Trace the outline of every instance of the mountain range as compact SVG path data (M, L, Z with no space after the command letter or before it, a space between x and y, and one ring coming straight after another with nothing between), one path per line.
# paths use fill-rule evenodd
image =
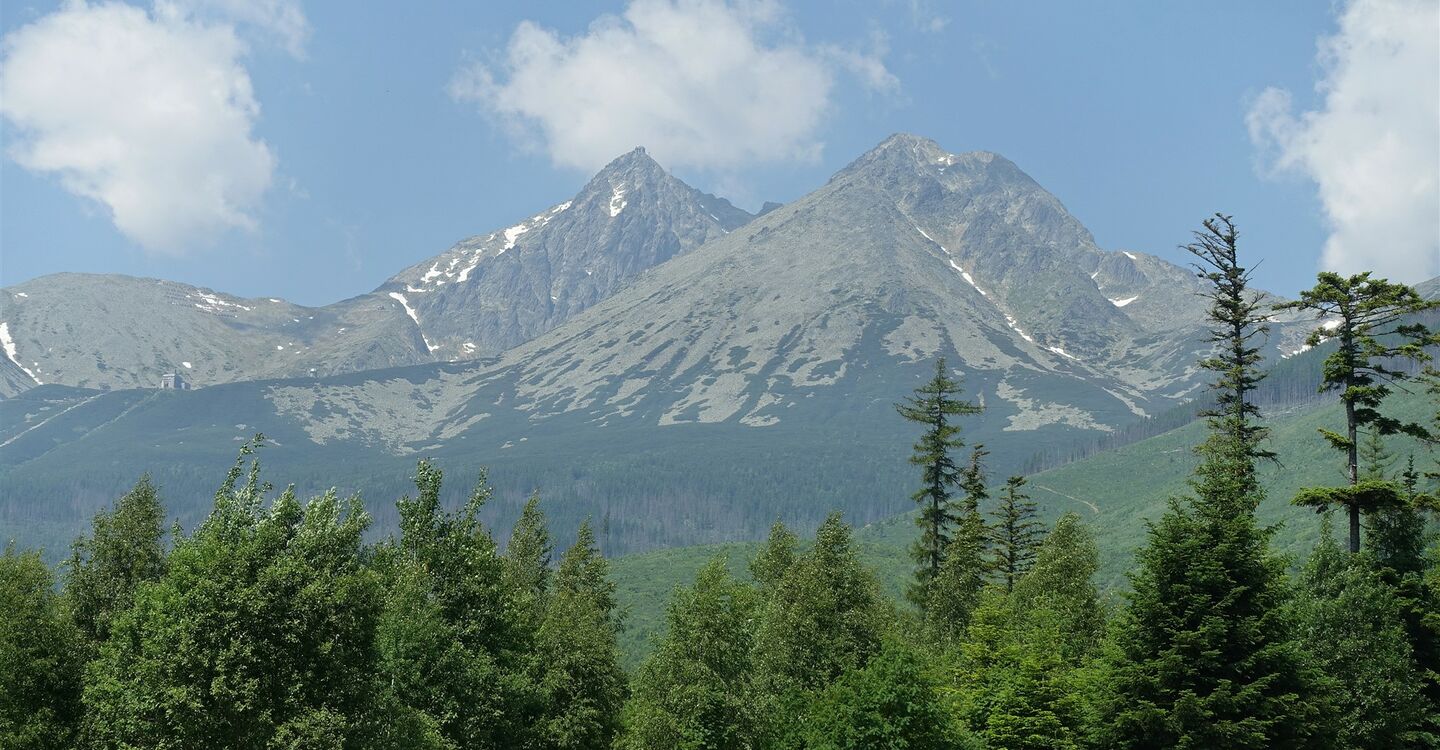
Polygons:
M1194 363L1206 350L1200 283L1193 272L1141 251L1104 250L1062 204L1013 163L991 152L950 153L928 139L902 134L887 139L808 195L755 216L683 184L638 149L610 163L574 196L505 229L475 236L397 274L368 294L320 308L236 297L165 281L69 273L1 289L0 331L7 356L0 373L0 523L57 541L147 468L156 474L183 523L197 521L239 441L258 430L275 444L265 460L304 491L365 489L382 525L416 458L429 455L466 478L484 464L501 492L488 512L506 524L531 490L540 489L560 527L594 516L610 552L754 537L778 517L806 528L837 507L862 524L906 509L911 470L904 460L914 433L891 409L946 357L986 412L965 425L969 440L985 444L995 473L1015 471L1034 455L1114 432L1200 396L1204 378ZM1278 318L1266 348L1274 361L1297 352L1315 320ZM185 371L200 388L185 393L154 389L163 371Z

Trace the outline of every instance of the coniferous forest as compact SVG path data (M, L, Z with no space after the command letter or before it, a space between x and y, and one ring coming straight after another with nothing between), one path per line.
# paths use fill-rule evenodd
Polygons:
M13 544L0 555L0 748L628 748L996 748L1423 748L1440 746L1440 546L1430 531L1440 498L1436 454L1392 455L1386 438L1440 439L1440 420L1412 423L1386 411L1393 390L1440 392L1431 357L1440 337L1416 320L1439 304L1371 274L1320 274L1314 287L1279 308L1316 316L1310 346L1331 342L1321 375L1321 397L1343 403L1345 420L1318 434L1348 481L1307 488L1295 497L1267 497L1258 471L1286 459L1286 446L1272 443L1255 392L1265 375L1261 346L1273 307L1252 287L1232 220L1219 214L1205 222L1187 248L1206 287L1213 354L1197 364L1211 375L1203 416L1209 428L1188 491L1151 522L1123 591L1103 596L1094 579L1100 557L1090 529L1076 514L1042 525L1023 476L991 477L984 447L965 440L966 418L978 412L961 374L939 359L930 382L896 398L896 417L914 423L914 573L903 599L891 599L860 560L846 519L833 513L808 541L778 522L741 577L718 558L670 597L664 634L636 670L623 670L618 640L627 624L593 529L584 523L574 539L552 539L537 495L507 532L479 521L491 491L483 474L461 507L445 507L440 467L419 461L413 494L397 501L398 528L378 539L359 499L326 495L308 500L271 486L260 467L262 435L246 445L218 488L209 518L192 530L169 524L160 493L147 477L100 514L57 569ZM1306 559L1283 559L1268 547L1275 530L1255 520L1264 502L1313 506L1320 540Z

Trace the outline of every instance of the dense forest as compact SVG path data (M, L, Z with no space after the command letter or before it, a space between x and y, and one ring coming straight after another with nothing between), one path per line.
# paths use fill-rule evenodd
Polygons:
M0 748L1173 748L1420 748L1440 746L1440 547L1428 532L1440 493L1433 455L1391 456L1387 435L1434 441L1440 424L1402 421L1385 410L1394 388L1440 389L1429 355L1440 339L1415 317L1437 307L1400 283L1327 273L1287 308L1316 314L1311 346L1328 346L1323 372L1309 386L1344 404L1346 421L1319 435L1349 478L1343 486L1307 488L1294 498L1267 498L1256 473L1286 452L1266 439L1260 348L1271 306L1250 289L1230 218L1216 215L1188 247L1210 291L1212 389L1191 489L1152 522L1119 602L1102 599L1093 580L1100 560L1091 532L1075 514L1043 527L1021 475L998 481L986 471L984 447L964 442L963 425L980 408L964 399L964 382L941 360L931 381L897 404L898 418L916 423L914 577L902 600L892 600L860 561L846 520L833 513L806 544L779 522L740 577L719 557L670 598L665 634L638 668L626 674L617 643L625 624L594 528L582 523L575 539L558 545L534 496L503 543L480 520L492 492L482 474L463 506L445 507L440 468L422 460L415 469L415 493L396 502L397 532L373 542L361 501L328 494L303 503L291 489L275 493L260 471L261 435L245 447L217 491L210 517L190 531L171 524L148 477L100 514L56 571L36 552L7 547L0 557ZM1254 510L1275 501L1313 506L1325 531L1308 559L1290 562L1274 554Z

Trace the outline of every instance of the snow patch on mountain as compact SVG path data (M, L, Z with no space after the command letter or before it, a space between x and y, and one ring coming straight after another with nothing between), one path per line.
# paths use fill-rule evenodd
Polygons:
M608 209L611 218L617 217L626 206L627 202L625 198L627 190L625 185L621 184L613 187Z
M17 348L9 330L9 323L8 322L0 322L0 346L3 346L5 355L27 375L38 384L44 384L30 369L25 367L18 359Z

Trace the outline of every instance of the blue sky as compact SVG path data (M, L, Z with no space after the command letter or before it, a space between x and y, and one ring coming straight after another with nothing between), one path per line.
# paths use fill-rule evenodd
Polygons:
M173 0L153 7L6 2L0 9L5 45L0 95L6 153L0 168L0 284L60 271L110 272L169 278L234 293L321 304L369 291L397 270L443 250L462 237L502 227L570 196L605 159L642 144L683 180L749 207L801 196L893 131L932 137L950 151L991 150L1009 157L1059 198L1110 249L1142 250L1184 262L1176 247L1213 210L1234 213L1261 287L1293 294L1323 265L1346 271L1372 267L1413 282L1440 273L1440 217L1436 187L1440 65L1431 0L1249 3L722 3L717 0L640 0L636 3L322 3L287 0ZM656 34L679 38L686 57L668 63ZM213 92L219 79L229 89L193 108L185 91ZM160 91L178 92L185 105L161 102L137 116ZM699 43L684 38L686 24L716 32ZM668 72L695 63L694 77Z

